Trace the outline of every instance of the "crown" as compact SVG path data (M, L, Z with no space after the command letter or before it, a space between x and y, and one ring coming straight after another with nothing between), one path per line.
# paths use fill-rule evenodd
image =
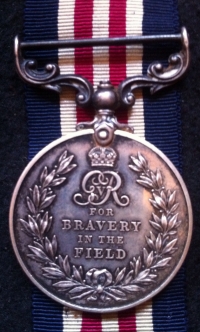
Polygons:
M89 153L89 156L91 160L91 166L106 166L113 167L116 157L117 156L115 151L111 148L109 147L105 148L101 147L95 147L91 149Z

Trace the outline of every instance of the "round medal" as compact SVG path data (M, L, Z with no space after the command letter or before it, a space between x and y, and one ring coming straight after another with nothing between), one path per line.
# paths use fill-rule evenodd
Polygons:
M187 253L191 237L192 227L192 216L190 200L182 178L167 157L154 146L130 133L119 130L114 131L110 140L109 121L101 123L97 129L86 129L59 139L49 145L36 155L24 171L18 182L13 195L10 212L10 229L13 246L20 264L33 283L49 296L64 305L77 309L94 312L109 312L121 310L140 304L153 296L166 286L178 271Z

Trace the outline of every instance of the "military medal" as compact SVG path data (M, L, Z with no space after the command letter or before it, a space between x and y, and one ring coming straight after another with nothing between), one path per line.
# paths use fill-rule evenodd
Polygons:
M114 113L118 109L122 110L133 105L135 101L134 91L139 88L150 88L152 93L172 84L184 74L188 66L188 41L186 31L183 27L181 34L111 39L98 39L74 41L21 43L16 37L15 46L16 61L18 72L23 80L33 85L59 92L62 86L70 86L76 90L76 101L79 106L94 109L94 119L90 122L78 123L76 133L67 135L51 143L37 154L23 172L14 191L10 211L10 232L15 253L22 268L35 285L47 295L66 306L76 309L93 312L110 312L122 310L138 305L154 296L168 284L180 268L187 253L191 237L192 227L192 214L189 196L181 176L166 156L153 145L136 136L128 125L119 123ZM169 66L165 68L159 63L154 63L149 66L146 75L140 76L128 77L116 88L108 81L101 81L95 90L86 78L76 75L61 75L56 65L48 64L43 72L38 70L35 62L23 58L21 51L28 48L91 46L145 42L153 40L181 40L183 50L169 57Z

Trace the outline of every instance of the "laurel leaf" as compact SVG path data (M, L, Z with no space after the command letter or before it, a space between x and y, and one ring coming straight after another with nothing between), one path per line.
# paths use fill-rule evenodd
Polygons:
M159 205L153 200L151 199L149 199L150 203L157 209L160 209Z
M78 282L82 283L82 279L80 274L76 267L73 265L73 273L75 280L79 281Z
M138 159L133 157L134 156L131 156L132 162L137 166L141 173L143 169L142 167L142 164Z
M41 213L39 213L37 214L35 219L38 225L39 229L41 228L41 224L42 218L41 217Z
M46 253L47 251L48 257L49 255L51 259L54 259L54 255L52 245L50 241L46 236L44 241L45 249Z
M52 279L59 278L64 278L65 276L64 274L60 269L52 267L45 267L41 269L44 271L43 275L48 278Z
M166 192L167 196L168 200L170 196L172 192L170 192L172 191L168 189Z
M160 233L159 233L156 240L156 250L159 252L162 246L162 238Z
M52 224L53 217L51 215L48 219L48 224L46 230L46 232L48 232Z
M145 181L152 185L153 185L153 182L148 176L144 175L140 175L140 179Z
M135 265L131 260L130 262L130 267L133 271L135 269Z
M62 270L63 266L63 259L61 255L58 255L58 263Z
M31 217L31 215L28 215L29 226L33 234L38 237L40 236L39 228L37 224L37 223L34 218Z
M38 257L43 261L49 261L49 259L46 255L43 250L40 249L30 245L28 245L28 247L33 254Z
M58 268L58 265L55 263L50 261L49 263L48 261L48 265L51 267Z
M66 159L67 155L67 150L65 150L63 154L60 156L59 161L60 162L65 159Z
M150 177L152 180L155 186L156 182L156 176L153 171L150 171Z
M28 195L26 199L27 199L27 205L29 209L32 214L36 214L36 210L34 205L32 201Z
M129 165L129 169L130 168L136 172L141 172L141 169L134 165Z
M161 173L159 169L157 169L156 172L156 180L158 188L162 187L163 183L162 177Z
M60 281L52 285L55 287L61 290L61 291L68 290L70 288L75 286L77 284L72 281Z
M169 212L170 214L175 212L177 209L179 205L179 203L177 203L173 205Z
M172 258L170 257L166 257L168 258L165 258L156 263L152 268L161 268L165 267Z
M175 228L178 228L182 222L181 220L180 220L176 222Z
M81 285L83 286L78 286L69 291L69 293L73 295L74 294L79 293L87 289L88 289L88 287Z
M150 237L145 236L148 246L152 249L155 250L155 246L153 241L151 240L153 239L148 238Z
M171 217L168 224L168 229L170 230L174 228L176 224L178 217L178 213L177 213Z
M66 179L65 177L61 177L61 178L54 179L51 184L51 186L57 186L63 183Z
M70 276L71 271L69 262L68 255L66 255L63 261L63 268L66 275L66 276Z
M71 156L68 156L70 157L64 159L61 161L59 166L57 170L57 174L64 174L65 171L74 157L72 154Z
M139 282L143 284L141 285L149 285L151 283L155 283L155 281L150 278L146 278L146 279Z
M142 290L143 289L139 286L135 285L125 285L127 286L123 286L123 290L129 293L137 292Z
M145 270L139 273L136 279L137 281L141 281L146 278L149 274L150 273L150 269L145 269Z
M57 239L55 234L52 239L52 248L54 256L56 255L57 249Z
M121 282L124 277L126 271L126 267L124 267L118 274L115 281L115 285L118 285L116 284L120 283L120 280Z
M161 197L165 203L166 205L167 201L167 197L164 190L162 190L160 194Z
M51 205L51 204L56 196L57 195L53 195L48 197L42 202L44 203L42 203L40 208L42 209L46 208Z
M170 253L172 249L174 249L175 244L177 243L177 239L175 239L167 243L162 252L163 254Z
M153 193L153 196L155 201L159 207L165 210L166 210L166 204L164 200L159 196L157 194Z
M43 276L44 277L48 279L52 279L50 280L54 279L57 280L59 277L58 276L54 276L48 273L44 273L42 274ZM62 278L61 276L60 278Z
M153 251L151 251L148 256L146 262L147 267L149 268L152 264L154 258L154 254Z
M42 219L41 218L41 222L40 231L42 235L43 235L46 229L47 229L48 223L48 211L46 212L45 213Z
M73 164L69 165L66 169L59 173L63 175L69 172L74 168L78 166L76 164Z
M161 220L160 219L156 214L152 213L152 215L156 223L159 224L161 223Z
M34 223L35 221L35 216L34 218L30 215L28 215L28 221Z
M168 224L167 219L165 214L162 214L161 219L161 223L164 233L167 229Z
M74 299L81 299L85 297L90 295L90 294L94 293L94 290L91 290L87 291L79 295L71 297L72 301Z
M81 266L79 266L78 270L82 279L83 276L83 267Z
M40 202L40 194L39 187L36 185L35 184L33 191L33 202L36 208L39 206Z
M162 227L160 225L153 221L149 220L149 222L154 229L158 231L162 231Z
M170 231L169 230L168 235L172 236L177 234L177 231L175 229L174 231Z
M144 263L146 263L148 255L148 252L146 248L143 248L143 257Z
M34 246L42 250L43 250L43 247L39 242L33 241Z
M42 269L45 273L49 273L48 274L53 276L64 277L64 275L62 271L58 268L54 267L43 267Z
M39 263L43 263L45 261L39 257L38 257L33 254L27 254L27 257Z
M135 276L137 276L141 268L141 260L140 256L139 256L135 263Z
M46 187L50 184L54 177L56 173L56 170L54 169L48 174L50 175L46 175L48 176L44 179L43 183L43 187Z
M150 181L141 180L137 180L135 181L146 188L151 189L153 186L152 182L151 184Z
M43 183L46 177L47 177L48 171L47 167L45 166L40 176L40 182L43 186Z
M119 266L115 271L115 275L114 273L115 276L116 278L120 270Z
M19 220L22 226L23 230L28 236L32 236L33 235L29 225L28 222L24 221L26 220L21 219Z
M170 254L172 254L176 252L177 250L177 248L173 248L172 250L171 248Z
M124 297L125 295L126 294L122 291L124 289L121 287L122 290L116 288L110 288L109 291L110 292L118 296Z
M171 191L169 196L168 199L168 208L171 208L175 202L176 195L176 191L172 192L171 194Z
M130 271L129 272L125 277L123 283L125 285L129 284L133 278L133 275L134 271L132 270Z
M153 232L151 230L149 234L152 241L155 242L156 238Z
M148 164L146 160L140 152L138 152L138 158L141 164L144 168L147 168L148 166Z
M42 190L41 197L41 203L44 201L47 195L47 188L46 188Z

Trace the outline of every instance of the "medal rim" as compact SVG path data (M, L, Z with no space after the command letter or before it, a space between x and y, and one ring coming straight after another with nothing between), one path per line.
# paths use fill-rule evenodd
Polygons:
M179 183L179 184L183 191L187 207L188 217L188 232L186 242L182 254L176 267L164 281L162 284L143 298L136 301L132 304L121 305L111 308L87 308L61 299L42 286L29 271L21 257L15 238L14 229L14 209L18 194L25 177L38 160L46 153L58 145L70 139L90 134L95 134L93 129L80 130L80 131L68 134L52 142L39 151L27 165L18 180L12 195L9 213L9 229L12 246L17 259L21 267L27 276L33 283L38 288L49 297L59 303L65 306L68 306L73 309L87 312L100 313L105 313L116 312L138 306L139 305L149 300L162 291L176 275L183 263L188 252L191 240L193 227L193 222L192 207L188 191L182 177L176 168L167 156L155 146L144 139L134 134L119 130L114 131L116 135L132 139L146 146L154 152L164 161L175 176Z

